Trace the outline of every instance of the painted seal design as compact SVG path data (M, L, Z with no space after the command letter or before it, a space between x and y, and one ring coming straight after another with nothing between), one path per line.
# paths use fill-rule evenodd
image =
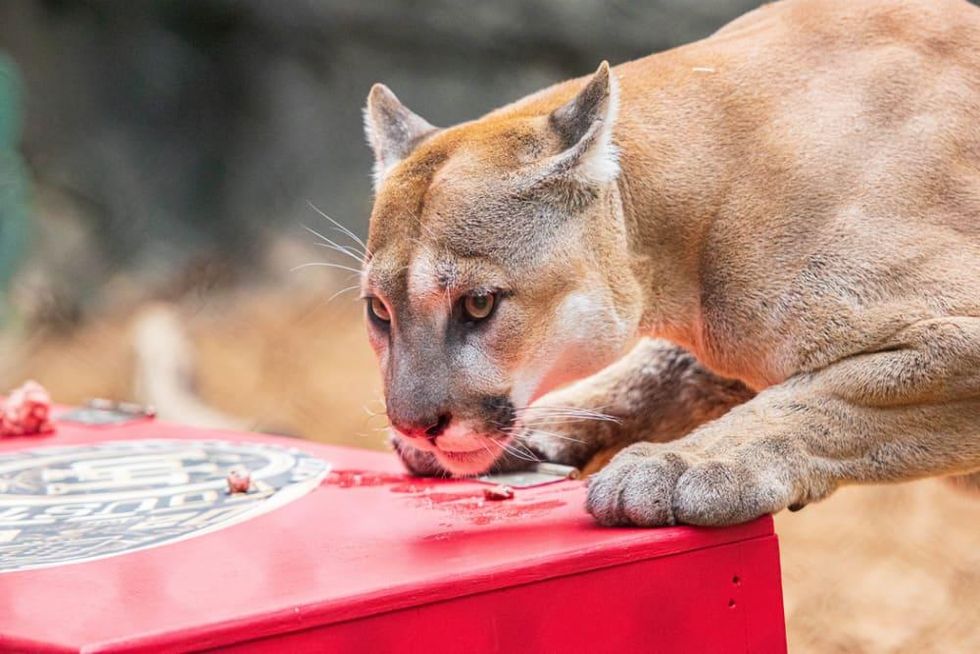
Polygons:
M106 442L88 445L43 448L0 455L0 573L82 562L132 552L197 536L249 519L295 500L316 487L329 471L329 464L299 450L261 443L211 440L173 440L155 439ZM226 492L226 473L237 464L250 469L253 483L250 492L230 495Z

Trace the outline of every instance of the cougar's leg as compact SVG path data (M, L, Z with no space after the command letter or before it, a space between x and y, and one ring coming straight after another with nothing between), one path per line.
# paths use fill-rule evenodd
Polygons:
M798 376L762 392L753 399L673 443L638 443L625 449L590 482L588 508L601 524L663 525L678 522L707 525L731 524L821 499L843 484L900 481L938 474L966 473L980 469L980 317L932 319L908 326L875 351L849 357L819 371Z
M558 391L543 396L521 415L526 443L552 461L582 467L598 452L611 450L642 440L664 442L677 439L704 423L722 415L733 407L750 399L755 394L740 382L721 378L702 367L692 355L668 342L645 338L620 360L596 374Z

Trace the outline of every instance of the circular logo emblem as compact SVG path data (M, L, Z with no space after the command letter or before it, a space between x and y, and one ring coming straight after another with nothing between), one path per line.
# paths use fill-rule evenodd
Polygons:
M300 497L317 486L330 469L327 463L298 450L257 443L204 440L158 440L111 441L92 445L46 448L0 455L0 573L92 560L144 549L200 535L254 517ZM251 487L247 493L227 494L226 476L232 466L245 466L251 473Z

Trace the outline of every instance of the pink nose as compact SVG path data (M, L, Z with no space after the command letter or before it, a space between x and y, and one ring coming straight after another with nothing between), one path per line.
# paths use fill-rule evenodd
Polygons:
M450 413L444 413L433 420L429 419L423 420L403 420L392 418L391 423L394 428L403 435L410 438L427 438L431 441L433 441L446 430L451 421L452 417Z

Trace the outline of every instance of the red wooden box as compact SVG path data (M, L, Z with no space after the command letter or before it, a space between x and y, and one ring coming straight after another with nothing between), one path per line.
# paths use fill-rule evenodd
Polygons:
M482 484L466 481L428 481L404 477L395 456L252 434L206 431L143 419L112 425L59 424L55 436L0 440L0 649L34 651L179 651L183 650L381 652L783 652L785 644L777 541L769 517L728 529L675 528L652 530L598 528L583 510L584 484L572 480L518 491L514 500L484 502ZM228 496L223 489L225 470L238 462L253 469L253 490L246 496Z

